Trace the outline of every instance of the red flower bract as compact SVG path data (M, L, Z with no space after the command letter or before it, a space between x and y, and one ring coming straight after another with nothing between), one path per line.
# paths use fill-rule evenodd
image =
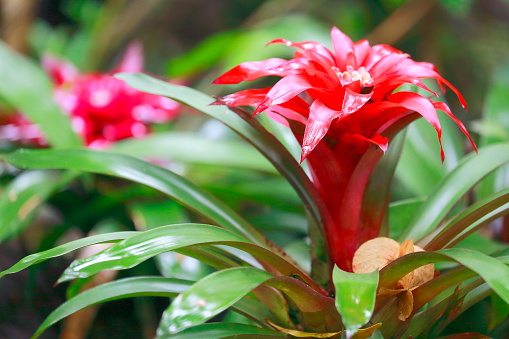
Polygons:
M422 115L435 129L441 146L441 128L436 109L441 110L453 119L475 146L464 126L451 112L448 106L441 102L435 102L414 92L396 91L403 84L413 84L435 95L420 79L433 77L444 90L446 86L454 91L465 108L466 104L460 93L440 75L432 64L414 61L406 54L386 45L370 46L366 39L355 43L338 29L334 27L332 33L333 52L318 42L297 43L282 39L274 40L268 44L282 43L297 49L292 60L274 58L263 61L246 62L232 69L214 81L215 84L234 84L257 79L264 76L278 76L282 78L271 88L245 90L218 99L214 104L223 104L231 107L248 105L257 107L253 115L263 112L284 117L302 146L301 160L308 159L313 181L324 202L324 223L331 255L338 266L344 269L351 269L351 259L356 248L362 243L378 235L381 220L370 220L361 214L364 190L371 173L381 156L385 152L392 137L411 122ZM445 158L441 147L441 159Z

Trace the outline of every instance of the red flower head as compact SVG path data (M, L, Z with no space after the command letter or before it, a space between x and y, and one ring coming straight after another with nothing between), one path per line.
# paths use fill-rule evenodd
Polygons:
M234 84L257 79L268 75L282 77L274 86L263 89L249 89L220 98L213 104L222 104L233 107L247 105L256 106L255 114L265 111L279 121L283 116L302 146L301 160L308 159L314 183L322 197L326 207L325 227L331 252L335 262L343 269L351 269L351 258L356 248L363 242L378 235L379 227L377 223L361 231L360 211L364 189L372 170L388 146L390 139L410 122L420 116L424 117L436 130L440 144L442 132L436 109L442 110L455 121L463 132L470 138L464 126L452 113L445 103L433 101L414 92L396 91L403 84L413 84L435 95L420 79L433 77L444 89L444 85L452 89L458 97L462 105L466 107L463 97L450 83L440 76L432 64L412 60L408 55L387 45L370 46L366 39L355 43L338 29L334 27L331 32L333 51L318 42L305 42L297 43L282 39L273 40L269 44L282 43L297 49L292 60L274 58L266 60L243 63L227 72L213 82L217 84ZM442 161L444 155L441 149Z
M180 104L170 99L138 91L126 85L124 81L115 78L110 75L119 72L143 72L143 58L141 46L133 43L129 47L119 65L109 73L80 74L72 64L48 56L43 59L43 66L55 81L54 98L65 111L69 113L74 130L85 139L87 146L94 148L103 148L115 141L131 137L140 137L146 135L149 130L148 124L169 121L177 116Z

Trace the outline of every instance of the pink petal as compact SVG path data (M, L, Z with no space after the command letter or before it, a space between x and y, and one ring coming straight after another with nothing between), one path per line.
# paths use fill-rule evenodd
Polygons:
M349 52L354 50L354 45L351 39L347 35L340 31L337 27L333 27L331 33L332 42L334 50L336 63L337 67L341 70L345 70L347 65L347 57ZM358 65L351 65L356 69Z
M442 111L448 115L458 126L460 129L467 137L471 143L475 151L478 152L477 147L475 143L471 137L469 133L462 122L455 116L452 113L448 105L442 102L433 102L433 106L437 109Z
M239 83L243 81L251 81L267 75L280 75L280 72L272 69L288 60L277 58L270 58L270 59L259 61L246 62L239 65L228 71L215 80L214 79L213 84L235 84Z
M287 61L271 69L271 70L285 74L297 73L293 71L309 71L313 72L314 71L327 72L327 70L320 64L312 60L305 58L296 58Z
M230 107L245 106L258 106L263 100L266 96L271 87L263 89L250 89L230 94L219 98L214 102L209 105L225 105Z
M356 57L357 65L356 67L359 67L364 64L364 59L365 61L366 57L371 49L371 47L368 41L364 39L354 43L354 49Z
M389 71L392 67L397 65L403 60L408 58L410 56L407 54L397 54L393 53L383 57L374 64L369 68L365 68L370 74L373 79L377 79Z
M61 85L65 83L69 83L74 81L79 75L78 71L74 65L62 59L59 59L53 56L49 55L43 55L41 62L42 66L48 75L52 78L56 85Z
M124 53L120 62L117 67L114 68L113 73L126 72L133 73L142 72L144 64L143 49L141 43L137 42L131 42Z
M440 144L440 153L442 162L444 161L445 155L443 150L441 137L442 131L436 110L430 100L418 94L411 92L397 92L389 97L389 101L400 105L410 110L415 111L423 116L433 127L436 131L438 136L438 140Z
M302 146L301 163L316 146L320 142L327 132L333 119L340 116L341 112L330 109L324 103L319 100L315 100L311 106L308 120L306 124Z
M254 114L255 115L265 110L270 106L284 103L288 101L302 92L308 89L313 87L306 77L299 75L290 75L285 77L275 84L267 94L266 97L260 104L255 111Z
M362 65L369 71L373 66L383 58L389 55L394 54L402 54L402 52L388 45L376 45L371 48Z
M325 66L331 67L335 65L335 60L333 55L330 50L320 43L312 41L302 42L294 42L284 39L274 39L266 45L273 44L281 43L291 47L295 47L300 49L303 56L307 58L315 61Z

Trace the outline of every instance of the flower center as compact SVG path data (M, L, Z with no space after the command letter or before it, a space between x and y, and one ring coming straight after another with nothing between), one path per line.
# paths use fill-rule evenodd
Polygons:
M333 69L339 78L342 84L345 85L356 81L360 81L361 85L365 87L369 86L373 81L369 72L362 66L356 70L350 65L346 66L346 71L342 72L336 67L333 67Z

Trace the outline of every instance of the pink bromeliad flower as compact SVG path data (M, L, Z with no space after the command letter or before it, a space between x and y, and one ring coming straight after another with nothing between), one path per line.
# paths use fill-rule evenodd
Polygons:
M42 60L43 67L53 80L55 85L53 94L56 101L70 117L73 129L81 136L87 146L91 148L104 148L116 141L133 137L141 137L149 133L150 124L170 121L177 117L180 110L180 105L171 99L142 92L129 87L124 81L114 78L112 74L120 72L143 72L143 54L140 44L131 44L125 53L118 66L108 73L97 73L81 74L71 63L46 55ZM21 126L11 125L9 130L11 134L19 130L19 135L11 135L11 140L17 139L23 142L29 124L22 118L25 123ZM33 130L38 128L33 124Z
M120 72L143 72L143 57L141 46L137 44L131 44L117 67L107 73L80 74L73 65L51 57L43 57L43 66L55 81L54 95L56 100L64 110L70 114L72 125L76 132L82 136L88 147L95 148L103 148L116 141L127 138L145 136L149 131L149 124L170 121L178 115L179 107L178 103L170 99L138 91L126 85L124 81L114 78L112 74Z
M272 87L261 89L249 89L225 96L212 103L230 106L256 106L254 116L264 111L290 127L302 147L301 161L307 158L313 182L323 201L324 227L328 241L329 251L334 261L340 268L351 270L351 259L356 249L364 242L379 235L381 216L370 216L363 204L364 191L373 169L387 148L391 139L412 121L422 116L433 126L437 133L440 144L442 131L436 110L440 110L451 117L475 146L464 126L452 113L445 103L433 101L417 93L397 90L403 84L413 84L434 94L420 79L433 78L445 89L445 85L454 91L465 108L466 104L458 90L440 76L435 67L429 63L414 61L406 54L387 45L370 46L366 39L353 43L349 37L334 27L331 32L333 51L319 43L310 41L297 43L282 39L273 40L269 44L283 44L297 49L292 60L273 58L262 61L244 62L214 80L214 84L234 84L267 76L282 77ZM441 146L441 159L445 159Z

